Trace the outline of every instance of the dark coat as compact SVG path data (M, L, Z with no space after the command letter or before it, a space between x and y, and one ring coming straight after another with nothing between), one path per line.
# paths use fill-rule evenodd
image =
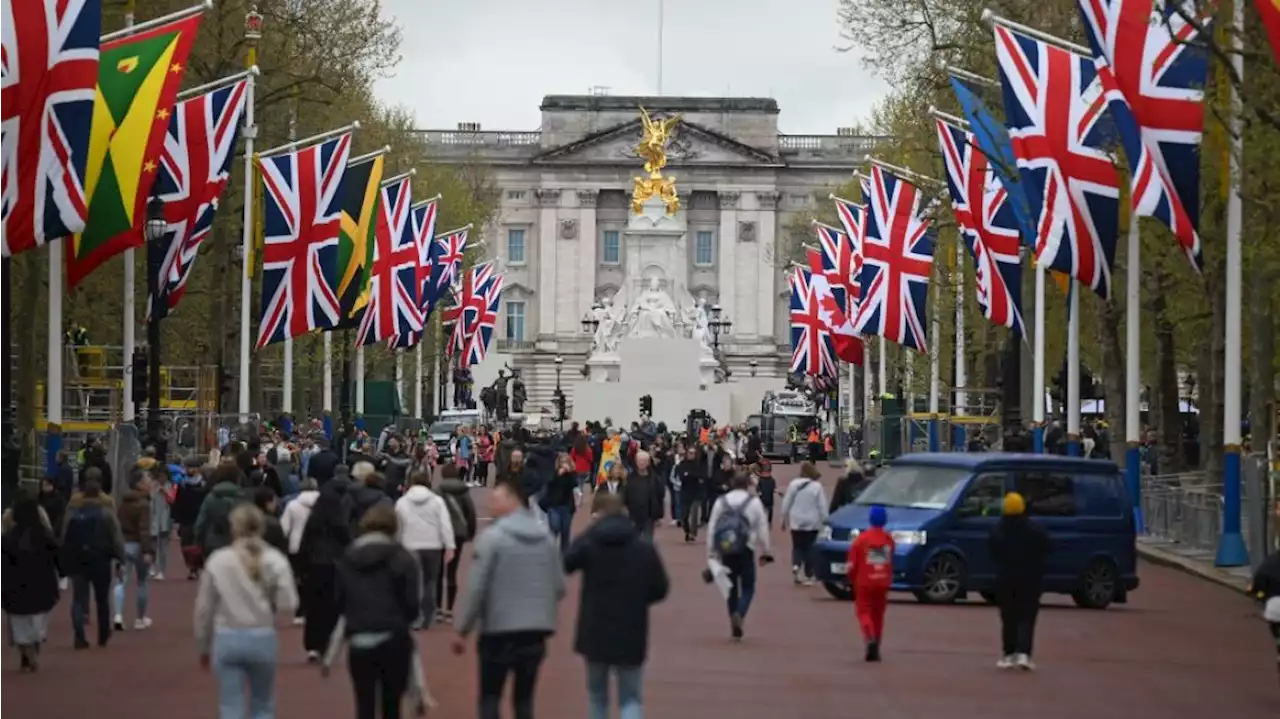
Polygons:
M285 557L289 556L289 542L283 530L280 520L276 517L272 515L268 515L264 513L265 523L263 535L264 541L269 545L280 551Z
M638 526L655 523L663 518L664 514L665 482L651 467L649 475L641 475L634 471L630 473L622 491L623 501L630 517Z
M15 615L30 615L47 613L57 604L59 596L57 565L59 548L51 530L45 527L44 531L25 529L14 529L6 532L0 540L0 548L3 554L2 607L5 612Z
M299 550L299 555L311 566L331 566L337 563L351 543L352 533L346 501L346 494L331 482L322 490L304 528Z
M1044 571L1044 562L1051 549L1049 535L1045 529L1029 520L1025 515L1003 516L989 534L988 543L990 554L997 567L997 594L1011 590L1019 595L1038 594L1042 586Z
M455 538L458 544L473 541L477 532L477 521L476 509L468 488L460 479L444 479L439 483L438 490L442 495L447 495L454 500L461 511L467 526L463 529L455 526Z
M91 467L95 467L100 470L102 477L100 485L101 492L106 495L110 496L112 492L113 482L113 476L110 464L103 453L96 451L86 452L85 462L80 471L79 481L83 483L86 470Z
M701 459L689 460L685 459L675 466L675 473L681 484L680 491L681 497L687 499L695 499L703 496L706 489L706 475L704 463Z
M649 607L667 597L669 589L668 576L658 553L651 543L638 537L635 526L627 517L607 516L599 520L573 542L565 558L565 572L582 571L581 595L575 635L575 651L591 662L624 666L639 666L646 661L649 629Z
M1268 556L1260 565L1253 577L1250 586L1250 591L1259 599L1265 601L1273 597L1280 596L1280 550Z
M345 630L348 637L358 633L391 631L407 633L419 614L420 594L420 581L417 562L410 553L393 540L381 534L371 533L360 538L347 549L337 566L336 604L338 611L346 620Z
M870 483L860 472L852 471L838 478L832 493L829 508L829 513L833 513L839 508L854 502Z
M322 485L333 478L335 467L340 463L338 455L330 449L324 449L310 457L307 466L307 472L310 477L315 479L318 485Z
M380 488L363 485L354 485L349 492L353 503L350 519L351 531L351 536L355 538L359 533L358 525L365 513L374 506L383 505L393 506L391 498Z
M575 507L574 491L577 486L577 476L576 472L572 471L556 475L548 485L540 505L544 511L556 507L567 507L572 511Z

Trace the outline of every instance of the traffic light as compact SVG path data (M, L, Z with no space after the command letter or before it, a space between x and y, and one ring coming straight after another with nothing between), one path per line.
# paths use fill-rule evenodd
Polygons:
M139 347L134 349L131 371L133 379L131 398L136 405L144 405L148 403L149 373L148 358L146 349Z
M653 401L651 395L645 395L640 398L640 412L642 416L651 417L653 410Z

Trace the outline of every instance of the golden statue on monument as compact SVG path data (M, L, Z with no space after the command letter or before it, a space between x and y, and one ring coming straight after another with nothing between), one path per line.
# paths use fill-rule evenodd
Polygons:
M675 185L675 179L671 177L663 177L661 170L667 164L666 146L672 131L682 118L682 114L658 120L653 119L642 106L640 110L643 129L643 137L635 152L645 160L644 168L649 177L634 177L632 205L633 214L642 214L644 203L656 195L665 203L667 216L675 215L680 206Z

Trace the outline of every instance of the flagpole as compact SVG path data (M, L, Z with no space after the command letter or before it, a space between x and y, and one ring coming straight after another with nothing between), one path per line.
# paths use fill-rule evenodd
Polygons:
M933 309L931 321L930 354L930 374L929 407L930 417L928 443L930 452L937 452L941 450L940 399L940 339L941 285L933 290Z
M348 125L298 140L260 152L257 156L259 160L285 153L293 150L299 147L312 145L352 131L360 129L361 125L359 121L354 121Z
M250 76L259 74L259 70L256 65L252 65L244 71L231 75L182 91L176 97L177 101L182 101L232 85Z
M133 356L136 349L135 303L136 285L136 248L130 247L123 252L122 343L123 364L122 403L122 421L127 424L136 421L136 406L134 400ZM100 43L109 40L115 35L126 36L134 31L136 0L126 0L123 28L120 32L100 37ZM53 297L53 270L54 256L50 253L50 297ZM59 383L55 386L50 378L49 387L61 387L61 352L58 356ZM59 413L59 423L61 420L61 391L58 395ZM48 370L52 376L53 366L51 356ZM61 292L59 288L59 316L61 311ZM61 337L61 316L57 333ZM50 331L54 333L55 329L51 324ZM63 264L59 256L57 264ZM47 417L48 421L53 422L52 417ZM50 394L47 387L46 395ZM158 371L158 367L151 370Z
M1242 336L1241 315L1242 249L1241 243L1242 203L1240 192L1243 147L1242 106L1237 84L1231 84L1229 178L1226 226L1227 245L1226 260L1223 433L1224 451L1222 533L1214 562L1219 567L1248 566L1249 560L1248 551L1241 532L1241 419L1242 403L1241 390ZM1231 63L1237 77L1243 77L1244 0L1235 0L1233 10L1232 54Z
M1068 321L1066 406L1067 410L1067 456L1081 456L1081 415L1079 343L1080 339L1079 318L1079 284L1073 277L1069 285L1069 314Z
M323 385L322 392L322 410L328 421L332 414L333 408L333 397L332 332L327 331L322 333L323 337L322 360Z
M864 338L864 362L862 375L863 385L863 404L862 408L863 416L862 428L863 446L863 458L867 457L869 449L869 432L874 400L873 382L868 349L866 343L868 338Z
M393 349L394 357L394 382L397 404L397 412L403 412L404 403L404 390L403 351L399 348Z
M65 240L49 241L48 267L47 372L45 391L46 447L46 476L57 476L57 456L62 447L63 399L63 286ZM130 399L131 384L129 380L131 367L131 353L125 356L126 399ZM158 371L157 367L150 371Z
M959 240L956 245L956 284L955 335L955 382L954 405L951 412L952 416L967 416L967 394L965 390L967 383L967 376L965 336L964 273L963 269L965 258L963 242ZM961 450L967 445L966 429L960 427L958 432L952 431L952 436L958 438Z
M1045 307L1045 265L1037 259L1035 265L1035 283L1034 287L1035 297L1033 351L1033 449L1035 453L1044 454L1045 412Z
M883 397L887 393L886 368L887 361L886 356L886 342L883 337L877 339L879 362L877 377L879 394Z
M1049 34L1030 26L1012 21L998 15L989 9L984 9L981 16L982 21L992 25L1000 25L1019 33L1055 46L1072 53L1086 57L1092 58L1092 53L1089 48Z
M392 148L392 146L388 144L379 149L353 158L349 158L347 165L349 167L388 153Z
M127 0L123 29L100 36L100 43L105 43L116 40L176 21L202 12L213 7L213 0L206 0L199 4L158 18L135 24L134 15L136 4L135 0Z
M282 390L283 395L282 404L282 411L291 414L293 405L293 386L294 375L293 361L294 339L291 334L284 339ZM290 107L290 114L288 124L288 138L291 144L296 141L297 110L296 103Z
M423 396L424 365L423 350L423 343L425 339L425 326L423 334L415 348L415 372L414 395L414 413L415 417L420 423L424 419Z
M357 345L356 350L355 402L357 415L363 416L365 409L365 351L363 345Z
M380 186L384 188L401 181L412 177L416 175L416 168L412 168L407 171L381 181Z
M1126 480L1133 505L1135 528L1138 533L1144 532L1141 499L1141 473L1139 447L1141 441L1140 408L1141 363L1140 352L1140 239L1139 220L1136 212L1131 212L1128 238L1126 276L1126 337L1125 436L1127 446L1125 464Z
M252 332L251 315L254 216L253 211L254 187L257 180L254 168L254 148L257 131L255 116L255 96L257 72L251 72L246 79L246 102L242 135L244 139L244 190L242 240L242 259L240 301L240 333L238 391L238 408L240 424L249 422ZM252 9L246 17L246 28L245 35L248 45L246 64L251 68L256 68L256 42L260 35L260 25L255 25L254 16Z

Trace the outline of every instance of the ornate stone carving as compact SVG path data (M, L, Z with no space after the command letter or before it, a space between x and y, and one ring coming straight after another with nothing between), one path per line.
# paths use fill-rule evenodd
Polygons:
M754 221L738 221L738 232L737 237L740 242L748 243L757 241L757 223Z
M731 210L737 208L740 196L740 193L735 191L723 191L718 193L720 210Z
M539 207L554 207L558 206L561 194L559 189L538 188L534 190L537 203Z
M781 197L781 193L772 191L756 192L757 202L761 210L776 211Z
M678 197L681 207L693 209L693 192L691 191L678 193Z
M579 206L585 208L593 208L597 206L597 198L599 194L597 190L587 189L589 190L577 190L577 197Z
M566 219L560 221L560 239L565 240L575 240L578 236L578 220L574 219Z

